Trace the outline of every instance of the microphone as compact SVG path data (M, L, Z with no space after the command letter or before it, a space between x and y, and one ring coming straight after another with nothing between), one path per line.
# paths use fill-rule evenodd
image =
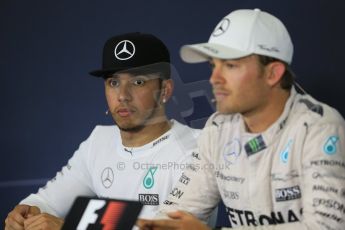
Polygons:
M216 103L217 100L214 98L212 98L211 101L211 103Z

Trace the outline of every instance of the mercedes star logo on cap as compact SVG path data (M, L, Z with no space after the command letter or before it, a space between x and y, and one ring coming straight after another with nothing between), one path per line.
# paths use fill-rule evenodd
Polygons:
M105 188L109 188L113 183L114 179L114 175L113 170L109 167L108 167L104 169L101 176L102 183Z
M135 47L133 43L131 41L127 40L124 40L120 42L116 45L114 52L116 58L120 60L127 60L133 57L135 53Z
M223 20L219 22L219 23L216 27L212 34L214 36L219 36L226 32L229 27L230 23L230 20L228 18L224 18Z

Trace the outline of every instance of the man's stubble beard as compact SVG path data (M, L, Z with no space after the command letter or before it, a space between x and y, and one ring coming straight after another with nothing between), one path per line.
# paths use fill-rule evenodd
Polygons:
M148 116L145 117L141 123L141 124L136 125L131 127L122 127L118 124L114 118L113 119L114 121L117 125L121 131L127 132L131 132L136 133L134 132L139 132L145 128L147 124L158 112L159 107L159 103L155 102L155 106L151 109L151 111Z

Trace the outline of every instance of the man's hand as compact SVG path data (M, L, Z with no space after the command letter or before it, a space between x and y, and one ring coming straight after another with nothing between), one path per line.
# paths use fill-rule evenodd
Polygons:
M137 226L142 230L210 230L210 228L208 227L199 220L192 215L188 213L180 211L178 211L174 212L168 213L168 215L171 219L148 220L141 219L137 221Z
M5 230L24 230L24 222L26 218L34 216L40 214L40 210L38 207L26 205L17 205L8 215L5 221Z
M37 215L27 218L24 222L24 224L25 230L59 230L61 229L64 222L64 220L52 215L46 213L42 213L42 214Z

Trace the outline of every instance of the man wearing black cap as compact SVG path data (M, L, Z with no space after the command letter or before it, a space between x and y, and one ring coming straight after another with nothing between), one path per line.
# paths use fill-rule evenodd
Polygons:
M155 216L158 205L164 201L184 167L186 162L196 146L196 139L198 131L183 125L174 120L168 120L165 113L164 105L173 93L173 83L170 77L170 62L169 53L166 47L159 39L152 35L139 33L131 33L110 38L105 44L103 52L103 69L90 72L90 74L105 79L105 93L109 108L107 112L114 120L117 126L97 126L93 131L88 139L82 143L67 164L45 187L39 189L38 193L32 194L20 202L8 216L6 220L6 230L15 229L40 229L44 227L51 229L59 229L63 223L63 219L77 196L93 196L132 200L138 200L145 205L141 217L148 218Z

